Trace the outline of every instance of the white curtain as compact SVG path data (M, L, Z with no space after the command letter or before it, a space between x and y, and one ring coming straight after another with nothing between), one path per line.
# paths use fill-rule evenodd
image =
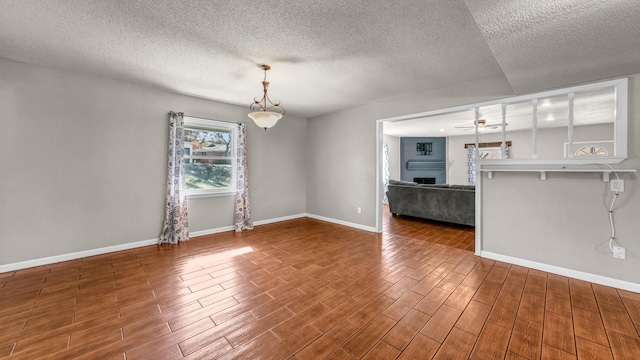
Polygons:
M247 147L246 124L239 124L237 134L237 187L236 196L235 219L235 231L239 232L241 231L253 229L254 225L251 216L249 193L248 167L247 162Z
M179 113L169 112L169 143L167 177L167 183L165 209L165 218L159 242L161 244L166 243L175 244L189 239L188 218L187 206L184 187L184 173L183 164L184 142L184 130L183 113Z

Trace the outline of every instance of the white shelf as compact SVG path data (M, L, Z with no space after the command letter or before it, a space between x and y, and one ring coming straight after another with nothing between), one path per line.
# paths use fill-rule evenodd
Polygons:
M603 181L609 181L611 173L635 173L637 169L598 169L554 168L492 168L487 168L476 169L479 172L486 172L489 179L493 178L495 172L532 172L539 173L541 180L546 180L546 174L551 172L564 173L602 173L603 177Z

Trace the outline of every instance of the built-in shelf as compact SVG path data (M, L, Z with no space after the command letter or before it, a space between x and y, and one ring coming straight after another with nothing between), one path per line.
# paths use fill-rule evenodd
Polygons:
M529 172L540 173L540 180L546 180L546 174L551 172L566 173L602 173L603 177L603 181L610 181L610 173L635 173L637 169L587 169L565 168L482 168L475 171L486 172L489 179L493 178L495 172Z

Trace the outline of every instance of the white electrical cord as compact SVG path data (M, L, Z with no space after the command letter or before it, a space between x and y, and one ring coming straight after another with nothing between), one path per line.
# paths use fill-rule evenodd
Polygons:
M619 195L619 177L617 173L610 165L606 164L601 164L611 169L616 177L618 185L618 187L616 187L616 190L610 205L609 208L609 220L611 231L611 235L609 241L609 248L612 253L613 253L613 243L615 240L615 228L613 220L613 208L617 199Z

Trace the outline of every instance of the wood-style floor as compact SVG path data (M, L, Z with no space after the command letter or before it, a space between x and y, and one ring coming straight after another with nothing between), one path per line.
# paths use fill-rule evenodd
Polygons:
M383 205L383 233L409 237L413 239L422 240L457 248L467 250L474 252L475 248L475 228L470 226L460 225L441 222L433 221L407 216L392 216L387 205Z
M151 246L0 274L0 358L19 359L315 359L576 359L640 359L640 294L624 291L476 257L472 252L427 241L431 238L444 239L462 229L417 221L413 230L408 222L398 234L377 234L305 218L261 226L241 234L229 232L193 239L178 246Z

